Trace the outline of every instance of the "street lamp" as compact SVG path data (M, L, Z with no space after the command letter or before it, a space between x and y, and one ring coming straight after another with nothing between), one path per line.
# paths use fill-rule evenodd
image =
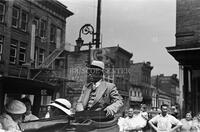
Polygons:
M80 52L80 48L83 46L88 46L89 48L88 53L89 51L88 56L88 60L87 64L90 65L90 54L92 46L92 45L96 45L94 37L95 35L93 26L90 24L85 24L84 27L83 25L79 31L79 36L77 40L76 41L77 46L76 44L75 48L75 51L78 52ZM84 41L81 37L82 33L84 35L92 35L92 41L88 43L84 43Z

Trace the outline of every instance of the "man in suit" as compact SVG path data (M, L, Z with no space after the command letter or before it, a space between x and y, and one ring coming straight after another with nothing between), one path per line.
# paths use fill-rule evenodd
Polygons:
M113 117L123 105L123 103L122 98L118 92L117 88L116 88L115 84L103 81L103 77L104 63L101 61L92 61L91 65L87 72L88 74L88 79L87 77L88 82L87 84L83 86L82 92L80 97L77 103L76 110L77 111L89 110L94 111L106 111L106 115L107 117L109 116Z

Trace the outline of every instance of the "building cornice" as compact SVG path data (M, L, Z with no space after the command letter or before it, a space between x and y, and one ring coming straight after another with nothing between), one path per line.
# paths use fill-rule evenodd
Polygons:
M52 10L51 10L48 8L39 3L37 2L39 1L31 0L26 0L28 1L35 5L36 6L46 11L52 15L62 20L62 21L66 21L66 18L72 15L73 15L73 13L66 9L63 9L67 11L65 12L68 12L68 16L67 14L65 17L57 13Z

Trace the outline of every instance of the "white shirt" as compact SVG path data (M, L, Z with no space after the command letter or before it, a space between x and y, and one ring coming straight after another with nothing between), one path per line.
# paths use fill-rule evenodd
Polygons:
M13 120L11 116L5 113L1 115L0 118L0 132L21 132L20 127L19 129L18 123Z
M125 118L121 124L122 128L124 128L122 129L126 131L129 130L138 130L136 131L140 132L141 129L145 127L147 122L141 115L142 114L136 114L138 115L133 115L133 117L132 118L128 117Z
M170 129L171 131L172 125L182 125L182 123L177 119L173 116L168 114L166 116L162 116L162 114L158 115L151 119L150 122L154 123L152 124L157 124L158 131L161 132L168 132Z
M93 87L97 88L101 83L102 79L100 80L94 84L93 83Z

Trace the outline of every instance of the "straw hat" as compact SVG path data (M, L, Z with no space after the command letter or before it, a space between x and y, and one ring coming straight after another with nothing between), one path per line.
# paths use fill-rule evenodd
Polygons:
M13 100L9 102L5 105L5 111L12 114L24 114L26 112L26 108L25 104L17 100Z
M72 113L70 109L71 109L71 104L68 100L61 98L56 99L54 102L53 102L50 104L48 105L53 106L61 110L66 113L66 114L71 115Z
M101 68L103 71L105 67L104 65L104 62L100 61L93 60L91 63L92 66L95 66Z

